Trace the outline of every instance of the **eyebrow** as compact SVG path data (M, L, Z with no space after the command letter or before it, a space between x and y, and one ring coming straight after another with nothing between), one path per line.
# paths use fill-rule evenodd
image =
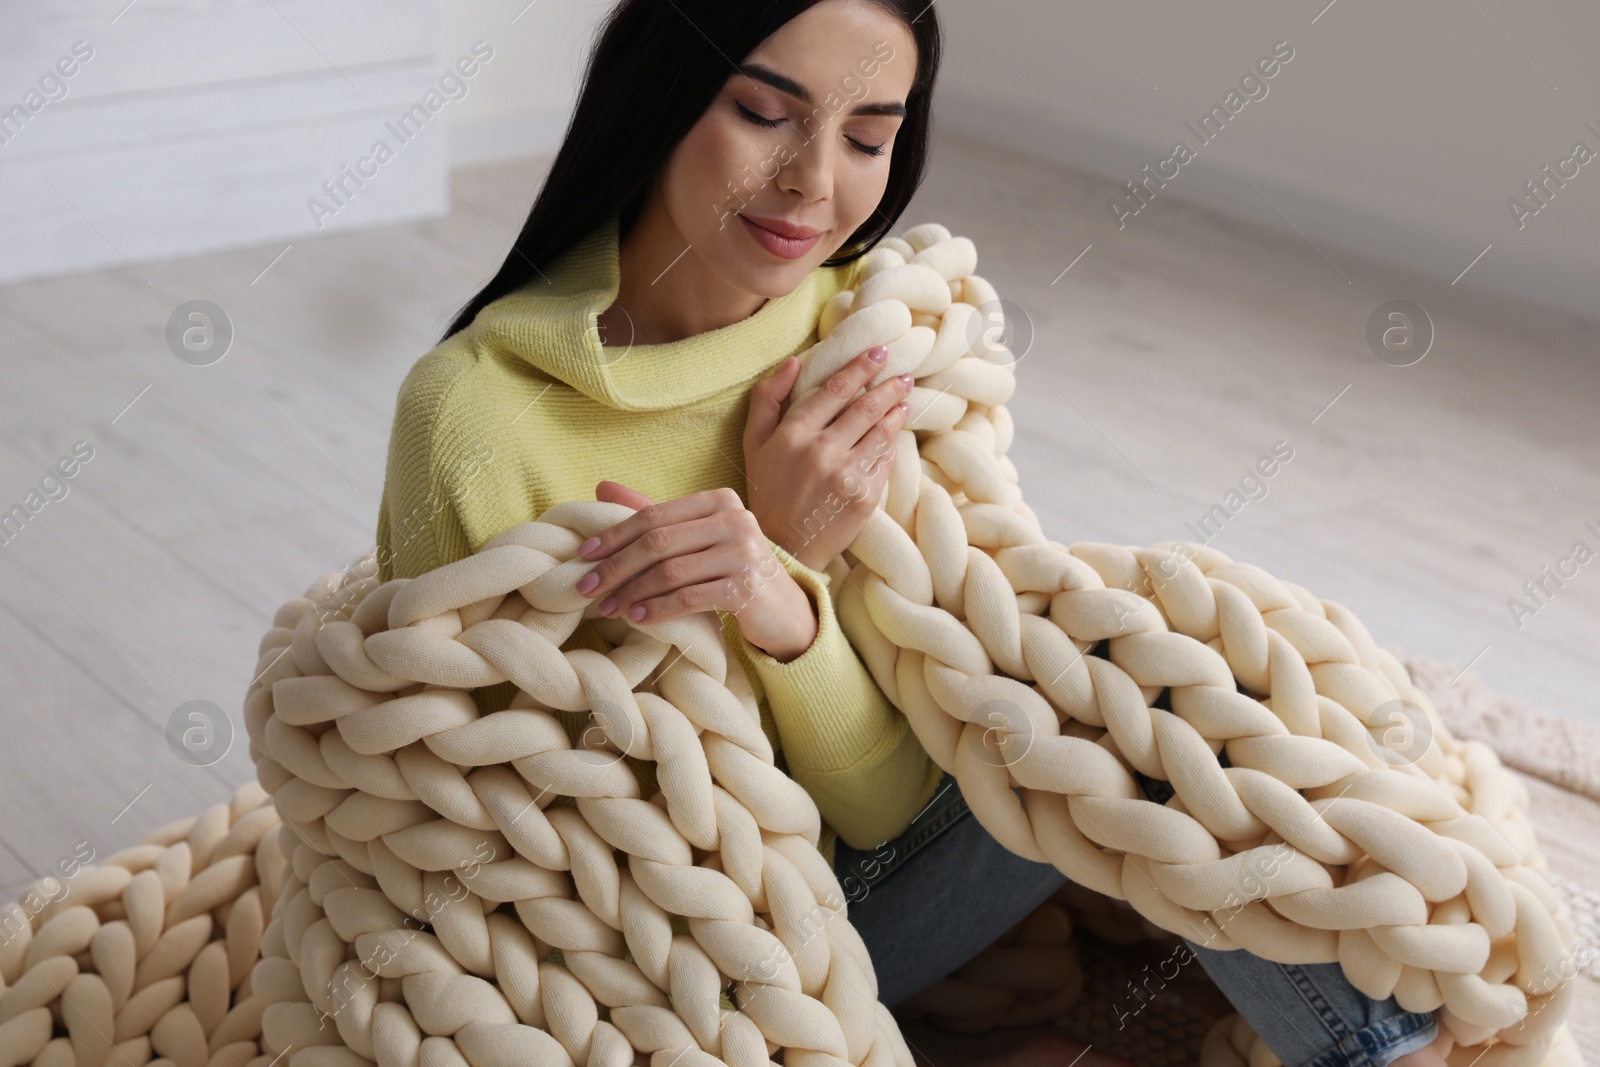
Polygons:
M764 83L809 105L814 103L810 90L795 80L759 64L749 63L739 67L738 72L747 77ZM851 115L905 117L908 112L904 103L897 101L861 104L851 110Z

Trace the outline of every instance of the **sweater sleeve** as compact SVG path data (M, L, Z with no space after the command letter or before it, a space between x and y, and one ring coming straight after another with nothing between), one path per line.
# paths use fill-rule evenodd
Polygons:
M815 604L819 626L812 644L796 658L783 663L745 640L734 621L727 627L730 639L738 642L762 683L790 775L813 797L823 818L848 845L869 849L903 832L925 803L940 774L903 716L879 688L844 633L836 617L827 576L803 564L770 538L774 555Z
M412 578L471 554L471 547L457 512L447 457L441 457L435 440L439 411L448 394L451 379L430 365L430 356L415 363L398 392L388 449L385 477L376 530L378 573L380 583L396 577Z
M473 547L457 505L461 486L480 460L476 454L440 450L439 414L455 379L442 367L431 365L431 357L422 357L400 387L390 438L385 478L376 527L378 578L381 584L394 578L413 578L471 555ZM483 715L507 708L516 693L515 683L509 681L472 689L473 697Z

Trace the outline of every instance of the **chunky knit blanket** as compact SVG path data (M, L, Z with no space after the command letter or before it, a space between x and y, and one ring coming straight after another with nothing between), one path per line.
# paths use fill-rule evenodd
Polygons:
M630 512L619 504L572 500L505 531L472 556L415 578L378 583L371 553L278 610L243 709L260 784L77 875L68 894L26 897L0 914L0 1067L166 1067L433 1067L755 1065L908 1067L912 1060L818 842L821 822L810 796L777 767L749 684L708 612L650 625L601 618L574 584L590 567L577 546ZM1401 665L1346 608L1207 547L1183 541L1140 547L1049 541L1024 501L1011 460L1013 364L993 330L1001 306L969 240L929 223L884 241L867 257L857 286L826 307L793 394L799 401L863 349L883 342L891 353L879 376L913 374L912 411L881 507L829 571L842 625L879 684L1000 843L1133 910L1154 929L1284 962L1336 962L1363 993L1439 1015L1453 1067L1561 1067L1579 1062L1565 1026L1574 975L1572 930L1525 817L1526 794L1483 743L1455 739ZM1050 953L1013 945L1006 967L966 968L917 1000L963 1028L1064 1015L1063 991L1017 970L1050 971ZM1236 1018L1205 1045L1207 1067L1279 1062ZM482 714L470 691L510 680L518 692L509 709ZM608 652L560 648L586 618L614 645ZM1135 774L1170 784L1170 800L1148 800Z

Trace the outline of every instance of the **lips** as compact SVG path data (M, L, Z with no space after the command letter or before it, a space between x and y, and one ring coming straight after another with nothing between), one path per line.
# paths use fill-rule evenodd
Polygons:
M740 213L739 217L744 228L761 247L773 255L783 259L798 259L810 252L825 231L804 227L780 219L756 219Z
M804 240L821 235L823 231L781 219L742 215L746 219L780 236L796 240Z

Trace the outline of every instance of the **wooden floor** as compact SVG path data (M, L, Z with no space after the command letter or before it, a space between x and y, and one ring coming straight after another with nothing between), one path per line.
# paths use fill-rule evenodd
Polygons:
M1600 451L1598 325L1471 294L1443 264L1436 278L1398 276L1345 251L1239 225L1170 200L1156 202L1118 232L1109 211L1110 183L949 136L938 142L931 175L903 225L936 219L977 242L981 272L1032 321L1037 337L1018 368L1015 457L1031 504L1055 539L1145 543L1179 538L1281 440L1294 454L1211 543L1356 611L1380 644L1469 664L1496 688L1547 712L1600 724L1600 562L1587 564L1519 628L1506 603L1581 540L1600 550ZM0 553L0 676L7 681L0 777L0 900L88 843L102 858L159 825L215 802L253 775L240 709L260 638L278 604L371 545L395 394L402 377L504 255L549 162L540 158L454 174L453 213L440 221L0 288L0 511L22 501L51 465L87 440L94 456ZM1433 348L1418 365L1398 369L1374 358L1364 337L1372 310L1397 297L1425 306L1438 330ZM167 349L166 322L176 306L199 297L221 305L237 330L230 353L214 366L187 366ZM235 735L227 756L204 769L178 761L164 739L177 708L198 699L225 710Z

